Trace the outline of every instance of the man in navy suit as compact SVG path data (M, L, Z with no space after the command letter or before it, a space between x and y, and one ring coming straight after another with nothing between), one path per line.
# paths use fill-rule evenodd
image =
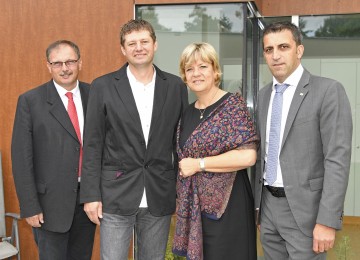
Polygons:
M79 202L80 172L83 128L89 90L89 84L78 81L78 76L82 63L78 46L72 42L65 40L61 40L53 43L46 49L47 67L52 77L50 81L21 95L18 101L13 131L12 144L12 167L15 184L20 206L21 215L33 229L35 240L38 246L40 259L62 260L66 259L87 260L91 259L95 229L96 225L90 221ZM73 125L69 113L69 105L73 105L73 117L77 117L77 126ZM72 96L73 103L68 97Z
M133 229L135 226L137 259L164 260L171 217L175 210L177 161L175 153L175 134L181 113L188 104L187 88L180 78L161 70L152 63L157 46L154 28L145 20L131 20L122 27L120 34L121 50L128 62L119 70L96 79L92 82L89 98L85 136L83 170L83 180L81 192L81 201L85 203L84 207L90 219L96 224L100 224L101 250L102 259L127 259L128 250Z

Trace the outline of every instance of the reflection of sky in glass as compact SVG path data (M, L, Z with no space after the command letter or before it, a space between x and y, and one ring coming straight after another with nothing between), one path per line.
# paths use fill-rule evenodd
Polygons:
M303 30L304 31L308 31L307 36L310 37L314 37L315 35L315 31L324 25L324 20L330 17L328 16L308 16L306 17L300 17L300 21L304 21L305 22L305 26Z
M184 23L183 21L191 22L193 19L193 17L189 18L189 15L194 11L194 5L168 5L164 6L153 6L158 17L159 23L174 32L181 32L185 31ZM214 18L220 19L223 14L226 14L228 19L232 22L232 27L231 32L242 33L243 29L243 25L241 21L242 17L236 17L236 11L241 11L241 16L242 14L241 4L200 4L196 6L198 6L202 8L206 8L206 14ZM141 6L138 10L142 10Z
M360 35L360 14L352 14L348 15L339 15L307 16L300 16L299 23L300 28L304 35L304 36L312 38L358 38ZM282 21L291 21L291 17L264 17L262 20L265 26L273 22Z
M307 37L326 38L347 38L347 39L360 37L360 14L349 14L347 15L337 15L313 16L304 16L300 18L300 23L303 27L302 30L306 35Z

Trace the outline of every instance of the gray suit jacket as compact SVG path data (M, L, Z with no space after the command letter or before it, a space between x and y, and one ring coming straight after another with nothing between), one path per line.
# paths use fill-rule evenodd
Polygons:
M73 219L76 202L78 183L77 171L79 162L80 143L67 112L52 80L21 95L18 100L13 131L11 152L12 156L12 167L15 184L20 206L21 217L27 218L43 212L45 222L41 228L55 232L66 232L70 229ZM87 83L80 82L79 85L84 112L86 111L89 88Z
M352 118L350 105L344 89L340 83L330 79L312 75L305 69L294 95L286 122L280 153L280 163L286 196L295 219L301 231L307 235L311 236L315 224L319 223L339 230L342 225L343 208L348 179L351 155L352 129ZM266 126L270 97L272 90L272 84L269 84L259 92L258 127L261 143L256 166L255 193L255 206L261 210L261 200L265 162L265 150Z
M182 112L188 105L187 87L179 77L162 71L155 66L156 75L152 116L148 141L146 145L142 129L140 118L126 71L127 63L119 70L96 79L91 84L85 129L83 162L82 175L81 202L102 201L103 211L107 213L125 215L133 214L138 210L145 186L149 211L156 216L161 216L171 214L175 211L177 159L175 151L175 135L178 122Z

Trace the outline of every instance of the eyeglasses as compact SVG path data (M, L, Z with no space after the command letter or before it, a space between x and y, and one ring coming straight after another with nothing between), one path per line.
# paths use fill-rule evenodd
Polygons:
M70 60L63 62L62 61L50 62L48 63L54 68L61 68L65 63L66 67L71 67L76 65L76 63L80 60L78 59L76 60Z

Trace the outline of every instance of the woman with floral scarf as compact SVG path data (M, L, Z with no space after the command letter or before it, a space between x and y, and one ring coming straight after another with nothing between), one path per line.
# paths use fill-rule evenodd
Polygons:
M173 252L192 260L244 259L249 260L256 259L256 231L252 193L246 169L255 164L258 139L245 102L239 94L227 93L219 88L221 76L221 72L216 51L209 43L193 43L186 47L181 56L180 65L180 73L183 80L196 95L198 99L186 109L179 123L177 134L177 149L179 160L179 171L177 183L178 204L176 230L174 235Z

